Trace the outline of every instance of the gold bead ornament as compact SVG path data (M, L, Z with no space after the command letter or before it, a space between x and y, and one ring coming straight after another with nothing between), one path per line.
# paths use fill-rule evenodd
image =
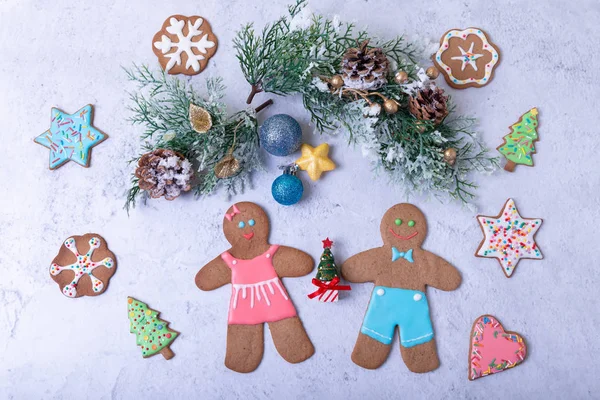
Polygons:
M383 104L383 107L387 114L394 114L398 112L399 108L398 104L395 100L391 99L386 99Z
M329 82L332 87L336 89L340 88L344 85L344 81L341 75L335 75L333 76L332 76Z
M394 77L394 81L399 85L404 84L408 82L408 74L404 71L397 71Z
M449 148L445 150L444 149L443 156L444 160L448 165L452 166L455 164L457 157L457 150L454 148Z
M433 80L437 79L439 75L439 71L436 67L432 66L428 68L427 67L426 74L429 79Z

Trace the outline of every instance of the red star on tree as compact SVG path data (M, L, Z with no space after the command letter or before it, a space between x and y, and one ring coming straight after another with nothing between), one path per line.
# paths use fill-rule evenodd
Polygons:
M327 237L326 239L322 241L323 245L323 248L331 248L332 244L333 246L333 241L332 241Z

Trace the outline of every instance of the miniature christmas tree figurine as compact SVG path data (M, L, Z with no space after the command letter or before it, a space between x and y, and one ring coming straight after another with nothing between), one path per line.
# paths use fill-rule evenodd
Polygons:
M517 164L533 166L533 161L532 156L535 152L534 142L538 140L537 128L538 126L538 112L537 108L533 108L526 113L522 115L519 121L510 127L511 132L504 137L504 143L497 148L500 153L507 159L507 163L504 168L506 171L513 172Z
M174 355L169 346L175 339L179 333L168 328L168 322L158 318L158 312L148 308L146 304L128 296L128 312L130 323L130 332L136 334L136 339L137 345L141 346L144 359L160 352L167 360L171 359Z
M313 278L312 282L318 289L307 296L311 299L316 298L321 302L334 302L338 301L339 290L351 290L350 286L346 285L337 285L340 281L337 268L335 264L334 258L331 252L332 241L327 238L322 241L324 250L321 256L317 271L316 278Z
M323 243L324 250L319 263L316 278L321 281L331 281L338 276L338 272L337 268L335 264L334 258L331 252L331 247L333 243L328 237Z

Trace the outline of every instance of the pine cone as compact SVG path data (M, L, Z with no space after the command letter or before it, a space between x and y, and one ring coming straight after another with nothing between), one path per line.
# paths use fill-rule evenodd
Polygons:
M135 176L139 179L138 184L141 189L149 192L151 198L159 198L163 196L168 200L172 200L178 197L182 191L186 192L190 190L191 186L190 182L193 177L192 165L182 154L166 149L158 149L143 155L138 162L138 167L135 172Z
M415 95L409 97L409 112L418 119L424 121L433 121L436 125L440 124L449 113L447 104L448 96L444 95L444 90L434 86L430 86L417 91Z
M389 61L381 48L371 48L367 46L369 41L365 40L358 48L351 48L347 50L342 60L342 73L344 84L348 87L361 90L376 90L387 83L386 76L388 71Z

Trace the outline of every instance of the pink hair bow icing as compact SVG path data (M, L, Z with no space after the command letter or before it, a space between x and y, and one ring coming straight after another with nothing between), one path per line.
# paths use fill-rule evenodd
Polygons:
M236 205L233 205L233 211L230 213L226 213L225 215L225 219L226 217L229 221L233 221L232 220L235 215L240 213L240 212Z

